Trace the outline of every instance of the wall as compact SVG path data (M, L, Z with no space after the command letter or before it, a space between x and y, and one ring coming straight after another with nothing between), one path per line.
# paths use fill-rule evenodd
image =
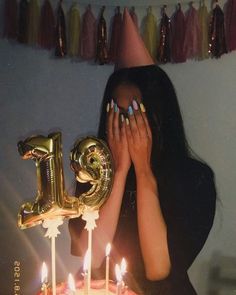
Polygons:
M52 131L60 130L63 135L63 147L65 178L67 190L72 193L74 186L74 179L73 174L69 167L69 152L75 140L82 135L96 134L100 104L105 84L109 75L113 70L112 66L99 66L83 62L76 62L68 59L56 60L46 51L27 47L0 39L0 104L1 114L0 119L1 133L0 174L1 180L0 193L1 201L0 212L1 216L0 231L1 235L0 244L1 249L0 268L5 275L0 277L0 285L4 286L1 294L12 294L13 286L13 269L14 261L21 261L21 276L20 285L24 290L22 294L32 294L40 284L40 272L42 261L46 261L50 266L50 245L48 240L44 238L45 230L38 226L21 232L16 226L16 219L20 206L27 200L33 200L36 188L35 168L32 161L22 161L18 154L16 145L19 140L33 134L41 134L46 135ZM235 192L236 160L235 156L236 136L235 130L236 122L235 116L236 110L235 94L236 90L235 76L236 62L236 51L216 60L207 60L199 62L191 61L176 65L168 64L161 67L168 73L174 84L178 95L184 119L186 131L190 144L196 153L208 162L215 172L218 193L217 212L214 227L204 248L189 271L192 282L200 294L207 294L212 283L210 274L215 267L218 261L224 262L228 278L234 274L231 268L235 266L235 251L236 247L235 232L236 225L235 212ZM68 272L75 272L80 264L80 259L70 255L70 243L66 222L61 228L61 233L57 240L57 267L58 281L66 279ZM144 15L145 11L137 8L139 16ZM232 294L229 288L224 294ZM145 1L137 1L141 5Z

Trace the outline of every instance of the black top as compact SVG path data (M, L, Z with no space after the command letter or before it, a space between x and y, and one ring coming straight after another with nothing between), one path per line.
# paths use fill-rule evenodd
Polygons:
M141 254L138 235L137 220L135 198L135 192L131 191L127 191L124 198L118 226L114 240L112 244L115 264L122 257L126 257L128 264L128 271L126 275L127 285L139 294L152 295L192 295L197 294L190 282L187 273L187 271L202 248L206 240L213 223L215 212L215 207L216 195L213 172L207 165L193 159L189 159L180 165L176 165L176 168L166 169L160 173L156 173L161 208L167 227L168 245L171 263L171 273L165 280L152 282L146 279L145 276L143 260Z
M157 179L160 203L162 211L167 227L168 245L171 264L171 273L166 279L159 281L150 281L146 279L138 235L136 203L135 181L131 181L134 177L129 177L126 186L126 192L124 196L118 225L114 239L112 243L111 264L110 270L114 270L114 264L120 263L122 257L126 258L128 265L128 270L125 276L126 284L138 294L153 295L195 295L197 294L188 278L187 271L202 248L207 238L213 223L215 212L216 193L213 172L207 165L195 160L189 158L178 165L163 169L159 166L155 174ZM105 272L105 260L103 266L98 270L93 270L93 278L104 278ZM114 271L109 276L115 280ZM77 221L73 219L69 221L73 223Z

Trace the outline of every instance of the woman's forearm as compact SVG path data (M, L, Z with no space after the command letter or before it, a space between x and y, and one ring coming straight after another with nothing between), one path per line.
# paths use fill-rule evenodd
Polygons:
M105 248L107 243L112 242L116 229L120 212L121 205L124 192L125 185L127 173L120 171L122 172L116 172L114 176L114 181L111 193L108 199L99 211L99 218L96 222L97 227L93 231L92 235L93 243L92 241L93 253L93 266L96 268L100 266L103 260L105 253ZM83 229L78 236L77 234L76 240L72 239L76 245L72 245L73 248L77 247L78 249L77 253L78 253L82 256L84 255L87 249L88 245L88 234L87 230Z
M140 244L146 272L147 278L151 280L159 280L168 276L170 269L170 260L167 241L167 231L165 221L160 207L157 182L150 168L136 174L137 184L137 199L138 225Z

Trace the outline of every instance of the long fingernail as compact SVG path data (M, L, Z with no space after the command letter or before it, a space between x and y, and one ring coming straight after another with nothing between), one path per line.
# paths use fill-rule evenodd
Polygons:
M109 102L108 104L107 102L106 111L109 112L110 106Z
M117 104L115 102L114 107L114 111L117 112L118 112L119 109L118 108Z
M125 118L126 124L128 127L129 123L129 119L127 118Z
M123 124L124 120L124 116L125 115L121 114L121 121Z
M112 110L114 106L114 101L115 100L111 99L111 106L110 104L111 108Z
M134 110L138 110L139 108L137 103L135 99L132 101L132 103Z
M129 106L128 109L128 113L129 115L133 115L133 110L131 106Z
M147 111L146 110L143 104L144 103L140 103L140 108L142 113L143 111L143 113Z

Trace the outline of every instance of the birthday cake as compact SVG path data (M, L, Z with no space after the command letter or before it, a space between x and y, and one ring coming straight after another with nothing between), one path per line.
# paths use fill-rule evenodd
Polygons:
M114 282L109 282L109 289L110 290L106 291L105 286L105 280L97 280L95 281L91 281L91 287L89 291L85 290L84 287L84 283L81 281L77 281L76 284L76 290L74 291L70 290L67 283L61 283L57 285L56 290L56 295L111 295L118 294L117 290L117 286ZM131 290L126 286L123 286L119 292L120 295L137 295L136 293ZM46 292L41 291L36 295L42 295L46 294L48 295L52 295L52 291L49 287Z

